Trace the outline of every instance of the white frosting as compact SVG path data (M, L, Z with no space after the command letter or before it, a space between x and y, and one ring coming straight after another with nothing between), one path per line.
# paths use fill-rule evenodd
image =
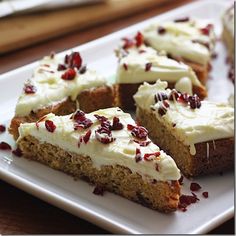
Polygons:
M56 104L70 97L74 101L77 97L83 90L101 86L106 84L106 80L100 75L98 75L96 71L88 69L87 68L86 73L82 74L76 73L76 77L72 80L64 80L60 77L66 72L64 71L58 71L57 68L59 63L63 63L63 58L58 58L55 54L54 59L48 56L44 58L40 62L38 67L34 71L31 79L29 79L26 83L32 84L37 90L35 94L25 94L24 90L18 100L16 107L15 113L19 116L23 116L28 115L31 111L35 111L48 106Z
M127 54L121 55L117 71L117 75L116 82L122 84L131 83L143 83L144 81L149 82L154 82L158 79L164 80L174 84L179 80L184 77L188 77L191 84L199 87L203 87L202 85L191 68L183 63L170 59L162 53L158 53L153 48L142 45L140 48L134 47L126 50ZM147 62L153 64L148 71L145 70ZM189 85L187 89L189 92ZM187 87L184 85L184 89ZM181 92L183 89L181 88Z
M190 146L190 153L194 156L196 151L193 144L209 141L226 138L234 137L234 108L226 104L218 103L207 101L202 101L200 109L191 109L189 105L184 105L179 102L173 101L167 101L170 105L165 115L161 116L158 114L157 109L159 108L160 102L155 104L154 95L158 92L165 91L168 95L171 90L167 89L167 83L159 80L155 84L151 85L145 82L144 85L140 86L138 92L134 96L135 101L138 107L142 108L148 112L153 112L156 114L156 118L165 126L166 126L177 139L181 141L186 145ZM175 128L172 124L176 124Z
M183 92L190 94L188 95L192 95L193 94L192 83L190 79L188 78L190 77L184 77L182 78L176 82L175 87L176 90L182 93L185 93Z
M42 142L46 142L59 147L67 151L90 157L95 167L99 168L103 165L121 165L129 168L132 172L136 172L140 174L144 177L164 181L180 179L180 174L178 169L172 158L159 149L159 147L152 143L145 147L141 147L133 141L133 137L130 131L127 130L127 124L135 125L135 123L129 114L123 112L118 108L108 108L110 109L99 110L95 112L87 114L86 117L90 119L94 122L92 126L86 130L82 129L75 131L74 128L72 119L70 119L71 115L65 116L56 116L53 114L48 114L46 119L52 120L57 127L53 133L47 131L44 121L39 123L39 127L38 130L35 123L29 123L21 124L19 130L20 136L18 141L25 136L30 135ZM94 114L102 115L108 118L111 122L114 116L118 117L124 126L123 130L112 131L112 135L116 140L109 144L103 144L98 141L95 136L95 131L101 123L94 117ZM146 153L152 153L160 151L161 155L150 161L141 160L139 163L135 161L136 148L140 148L142 156ZM81 135L84 135L90 128L92 132L90 139L87 144L82 143L78 148L78 143ZM158 165L159 171L156 170L156 164Z
M222 18L224 26L225 26L230 33L233 39L234 35L234 8L233 6L229 8L224 12L224 13Z
M181 57L190 61L206 65L210 60L211 52L213 51L215 43L215 33L211 29L209 36L201 33L200 29L206 27L208 22L201 20L191 20L186 22L175 22L173 21L156 23L149 26L142 31L145 40L149 45L157 50L164 50L168 53L175 57ZM163 27L166 31L162 34L158 33L158 27ZM194 42L191 40L196 40L209 45L209 49L205 46L199 43Z

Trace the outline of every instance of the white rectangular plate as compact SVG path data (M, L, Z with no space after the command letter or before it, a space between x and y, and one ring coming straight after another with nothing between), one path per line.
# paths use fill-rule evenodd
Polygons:
M46 201L73 214L92 222L114 233L149 233L170 234L205 233L232 217L234 209L234 179L233 172L226 173L222 176L216 175L198 178L193 180L202 186L202 190L198 194L200 201L190 206L185 213L178 211L171 214L165 214L154 211L111 193L106 192L103 197L92 194L93 187L82 181L74 181L71 177L42 165L22 158L13 157L8 152L0 151L0 177L4 180ZM172 19L188 15L192 17L209 18L213 21L216 26L217 35L220 35L221 30L220 17L227 4L222 1L201 1L185 6L148 20L128 28L78 47L72 50L79 50L88 64L108 77L115 74L116 66L116 59L113 51L117 46L121 37L134 34L143 27L156 20L161 20ZM31 64L2 75L0 79L0 102L1 106L0 113L0 123L8 125L10 120L14 114L14 110L17 99L22 89L23 82L31 76L33 68L37 65L37 62ZM227 68L225 61L226 53L222 44L218 42L216 50L219 56L213 63L212 79L208 82L209 94L209 99L221 101L226 101L230 93L233 93L233 87L230 81L226 78ZM14 146L14 142L8 132L0 135L0 141L5 141ZM189 186L191 181L185 180L183 187L183 193L190 194ZM209 191L209 198L205 199L201 195L203 191ZM66 51L60 54L65 55Z

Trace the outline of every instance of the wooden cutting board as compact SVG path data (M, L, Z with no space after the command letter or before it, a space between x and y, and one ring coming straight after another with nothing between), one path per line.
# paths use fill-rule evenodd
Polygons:
M108 0L98 4L82 6L51 11L41 12L22 15L15 15L3 18L0 18L0 54L2 54L46 40L50 38L60 36L69 32L80 30L101 23L119 18L139 12L157 5L172 1L170 0Z

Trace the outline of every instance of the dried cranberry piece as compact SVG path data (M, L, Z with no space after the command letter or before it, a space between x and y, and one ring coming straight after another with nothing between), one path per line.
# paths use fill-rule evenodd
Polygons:
M137 143L141 146L145 147L149 145L151 142L152 141L146 141L132 140Z
M209 35L211 30L212 30L213 26L212 24L208 24L206 27L202 28L200 28L201 33L205 35Z
M108 144L114 141L116 139L114 138L113 138L110 130L105 127L102 127L98 128L95 132L95 136L97 140L104 144Z
M86 65L85 65L81 67L79 71L80 74L82 74L86 73L87 69Z
M178 98L178 102L184 103L188 103L189 99L189 95L186 93L182 93L184 94L180 94L180 96Z
M148 153L144 154L144 160L149 161L153 160L151 158L152 156L156 157L160 156L160 152L156 152L152 153Z
M6 127L4 125L0 125L0 133L2 133L6 131Z
M170 106L168 102L165 100L163 101L163 105L167 108Z
M125 62L123 65L123 66L126 71L128 70L128 66Z
M201 189L201 186L197 183L192 182L190 186L190 190L193 191L197 191Z
M127 49L135 45L135 44L134 40L127 38L122 38L122 39L124 42L123 49Z
M152 63L146 63L145 68L146 73L148 70L149 72L152 66Z
M189 96L188 99L190 106L192 109L200 108L201 106L200 98L196 95L192 95L194 96Z
M95 114L94 116L101 122L107 121L108 119L106 117Z
M48 120L45 121L45 126L48 131L53 133L55 131L56 127L56 125L52 122L54 121Z
M168 98L167 94L163 92L158 92L160 93L155 94L154 99L156 103L159 101L167 100Z
M36 93L37 90L35 86L28 84L27 83L24 87L24 92L27 94L32 94Z
M18 157L21 157L23 154L20 148L16 148L16 149L12 151L13 154Z
M0 150L11 150L12 149L10 145L7 143L3 141L4 142L0 142Z
M69 60L69 55L66 54L64 59L64 63L67 64L68 64Z
M111 129L114 130L119 130L123 129L124 126L123 125L120 121L119 118L115 117L113 119L113 123Z
M127 127L127 129L131 131L131 130L135 128L135 126L130 124L128 124Z
M142 160L141 153L140 149L136 148L136 152L135 159L136 163Z
M133 128L131 132L131 134L135 137L139 139L144 140L147 138L148 132L144 127L140 126L137 126Z
M60 71L66 70L67 69L65 65L61 64L58 64L57 70Z
M182 210L182 211L186 211L187 209L185 208L191 204L196 203L198 200L199 202L199 200L196 195L192 193L192 195L181 195L179 199L179 203L178 208Z
M61 78L65 80L73 80L74 79L76 75L76 71L73 69L69 68L64 74L62 74Z
M85 118L85 113L82 111L78 109L73 115L74 116L72 116L75 121L79 120L83 120L84 116Z
M90 127L91 127L91 126L93 123L90 119L86 118L85 119L80 121L76 121L76 123L74 125L74 130L78 130L79 128L86 129Z
M188 17L183 17L181 18L175 19L174 22L186 22L190 20L190 18Z
M101 186L96 186L93 191L93 194L103 196L104 194L104 188Z
M144 49L140 50L139 51L140 55L141 54L146 52L146 50L142 50Z
M168 98L170 101L177 100L179 96L179 94L174 88L169 95L169 98Z
M83 135L83 140L85 144L89 141L91 134L92 133L91 130L88 130L84 136Z
M70 54L68 58L68 64L70 68L74 68L76 67L77 69L81 69L80 68L82 64L82 59L79 52L74 52Z
M209 194L208 196L208 192L203 192L202 195L206 198L208 198Z
M139 47L143 44L143 36L139 31L135 37L136 42L136 46Z
M165 34L166 33L166 29L164 27L160 26L159 25L157 32L160 34Z

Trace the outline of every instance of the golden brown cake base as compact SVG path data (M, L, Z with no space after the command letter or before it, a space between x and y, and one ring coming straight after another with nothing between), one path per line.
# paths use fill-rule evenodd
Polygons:
M138 108L136 113L138 122L143 126L147 128L149 132L149 136L152 140L156 144L174 159L177 165L184 175L191 177L201 175L209 174L213 173L217 173L234 168L234 138L222 139L207 142L199 143L195 145L196 151L196 155L191 155L189 150L189 146L184 145L181 141L177 140L175 136L172 135L172 131L167 128L161 123L157 120L155 113Z
M87 113L98 110L99 109L108 108L113 106L114 99L113 90L111 87L105 86L94 88L94 89L85 90L78 95L77 100L79 103L79 108ZM13 136L15 140L19 137L18 128L22 122L23 123L35 122L43 116L49 113L53 113L57 115L67 115L73 113L76 109L76 101L72 101L69 97L66 101L58 103L57 105L51 106L41 109L36 112L32 112L27 116L21 117L16 115L11 121L9 131Z
M231 61L233 62L234 58L234 36L233 38L230 32L229 32L225 26L223 27L222 38L226 46L228 52L228 56Z
M60 170L75 177L81 178L87 181L103 188L106 190L113 192L150 208L164 212L171 212L176 210L178 205L180 192L180 187L178 181L173 181L165 182L150 180L149 181L145 180L137 173L133 173L126 167L117 165L115 166L103 166L99 169L95 168L92 163L90 157L68 152L56 146L46 143L40 143L38 140L31 136L27 136L20 140L18 144L23 153L26 158L40 162L55 169Z
M118 83L117 88L119 99L119 105L122 109L129 110L135 110L135 102L133 98L133 95L137 92L140 85L142 85L142 83L137 83L139 84L119 84ZM201 87L193 86L193 93L197 94L201 99L204 99L207 95L207 91ZM175 84L173 83L168 83L168 88L173 89ZM155 83L154 81L153 83L149 83L151 84Z

